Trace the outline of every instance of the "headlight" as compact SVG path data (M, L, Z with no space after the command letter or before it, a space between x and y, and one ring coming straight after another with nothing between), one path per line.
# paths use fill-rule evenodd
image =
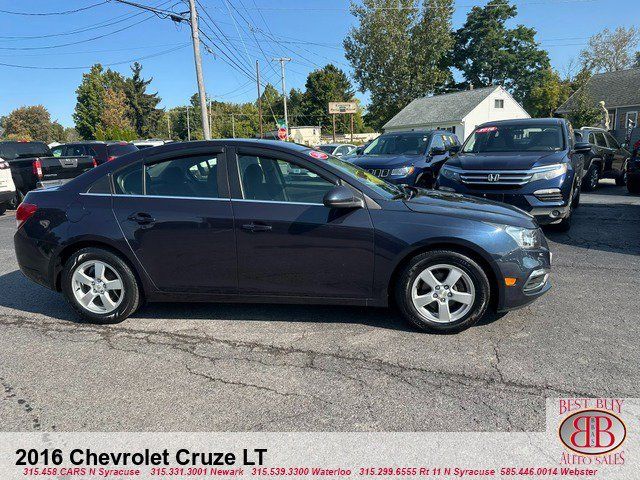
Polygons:
M541 234L540 229L533 229L514 227L506 227L505 230L516 242L521 248L528 249L536 249L541 247Z
M539 169L535 169L530 181L543 180L549 180L558 177L567 173L567 164L558 164L545 167L540 167Z
M397 169L392 169L391 174L393 176L406 176L411 175L414 171L415 170L414 166L405 166L407 167L395 168Z
M446 165L441 168L440 173L443 177L456 181L460 181L460 174L456 171L450 168L449 169Z

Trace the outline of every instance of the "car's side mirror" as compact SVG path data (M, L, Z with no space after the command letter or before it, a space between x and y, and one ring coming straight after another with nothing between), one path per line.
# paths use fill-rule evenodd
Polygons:
M343 156L343 153L341 152L336 152L334 155L334 156L339 157Z
M588 142L576 142L574 146L574 151L578 153L585 153L590 151L592 147L590 143Z
M456 154L460 152L462 147L461 145L451 145L453 146L449 147L449 152L452 154Z
M434 156L438 155L442 155L446 154L447 151L446 148L442 147L432 147L430 151L430 154Z
M355 209L364 207L364 203L362 199L358 197L352 189L344 185L340 185L333 188L324 195L323 202L324 205L329 208Z

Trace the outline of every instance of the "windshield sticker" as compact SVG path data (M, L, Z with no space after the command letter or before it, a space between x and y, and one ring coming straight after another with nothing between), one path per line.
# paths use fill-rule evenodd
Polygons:
M476 129L476 133L480 134L483 133L487 133L496 131L499 129L495 126L490 126L488 127L484 127L477 130Z
M310 150L312 151L309 151L309 155L314 158L318 159L325 160L328 158L328 155L325 153L318 151L314 150Z

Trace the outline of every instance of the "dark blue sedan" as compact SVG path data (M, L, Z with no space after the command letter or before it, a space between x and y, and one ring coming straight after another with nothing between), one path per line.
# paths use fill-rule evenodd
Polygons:
M439 173L441 167L461 145L455 134L444 130L431 130L429 131L411 131L386 133L378 137L367 146L360 155L349 157L350 162L391 183L428 188L432 186Z
M422 330L453 332L472 326L490 310L508 310L528 304L549 289L550 254L544 237L532 217L517 209L484 200L390 184L353 165L319 151L284 142L266 141L220 140L208 142L175 143L136 152L100 166L62 186L29 193L17 212L15 247L20 268L30 279L64 294L75 311L92 322L118 322L133 314L144 301L218 301L357 305L384 307L395 301L406 318ZM289 173L304 169L305 175Z

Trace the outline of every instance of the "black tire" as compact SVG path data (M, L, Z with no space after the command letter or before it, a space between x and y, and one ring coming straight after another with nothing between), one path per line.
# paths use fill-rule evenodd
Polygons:
M600 167L596 164L592 164L589 168L586 174L582 183L582 190L587 192L597 190L598 184L600 177Z
M62 272L61 281L62 290L67 300L81 317L91 322L103 324L118 323L124 320L135 312L139 307L141 303L140 287L134 274L128 264L117 255L104 249L90 247L82 249L72 255L65 264ZM121 302L115 310L106 314L96 313L88 310L78 302L74 294L72 277L77 267L90 260L98 260L106 264L120 275L123 286L123 297Z
M617 186L625 186L627 182L627 176L626 172L627 168L626 162L623 166L621 171L617 177L616 175L615 182Z
M580 200L581 190L578 188L574 194L575 195L572 202L572 209L578 209L580 205Z
M640 176L634 176L636 177L628 178L627 181L627 189L630 194L632 194L636 195L640 194Z
M9 203L8 205L10 209L14 210L18 209L17 208L24 199L24 196L21 191L17 190L15 195Z
M421 330L436 333L455 333L471 327L483 317L487 310L490 300L490 285L486 274L480 266L473 260L466 256L456 252L444 250L436 250L420 254L410 260L399 276L395 289L396 302L403 316L414 326ZM417 277L427 268L438 264L447 264L458 268L466 273L471 279L476 295L471 308L464 316L454 322L442 323L431 321L419 313L411 298L413 284Z
M3 215L6 211L7 209L7 205L5 204L1 204L0 207L0 215Z

